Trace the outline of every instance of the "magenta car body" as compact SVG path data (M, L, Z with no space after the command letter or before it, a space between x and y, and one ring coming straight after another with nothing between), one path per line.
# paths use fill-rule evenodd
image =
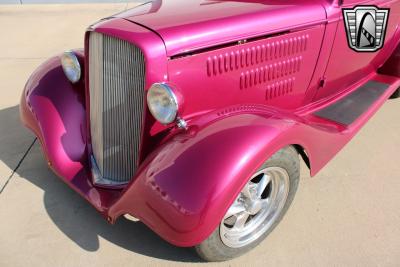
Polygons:
M84 50L75 50L83 69L83 78L74 85L64 75L59 56L49 59L34 72L27 83L21 101L20 109L23 123L37 135L49 164L53 171L90 203L112 224L120 215L129 214L138 218L168 242L178 246L192 246L200 243L216 228L228 208L251 175L266 159L285 146L294 145L309 163L312 177L319 172L400 86L400 0L359 1L355 0L293 0L287 1L265 0L216 1L198 0L186 1L160 0L151 2L97 22L87 30ZM187 122L187 128L179 128L175 124L163 125L156 121L144 103L141 121L140 139L135 172L127 184L120 186L97 185L93 180L91 157L93 153L92 134L90 129L89 36L94 32L129 42L142 51L145 64L144 92L153 84L163 82L175 85L180 95L179 116ZM348 45L342 11L343 7L353 7L359 4L368 4L390 9L384 47L377 52L361 53L353 51ZM384 84L386 89L348 124L317 115L323 110L346 98L367 83Z

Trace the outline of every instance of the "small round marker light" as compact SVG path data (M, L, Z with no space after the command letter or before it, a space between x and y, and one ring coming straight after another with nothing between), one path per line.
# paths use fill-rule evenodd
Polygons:
M64 73L68 79L71 83L76 83L80 80L81 76L81 69L78 58L77 57L74 52L70 51L65 51L61 57L61 62Z

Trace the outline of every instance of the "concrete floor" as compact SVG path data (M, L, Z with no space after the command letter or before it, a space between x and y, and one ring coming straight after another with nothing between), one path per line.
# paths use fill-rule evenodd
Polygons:
M2 37L0 44L0 154L0 188L5 188L0 194L0 266L117 266L201 264L191 250L174 247L163 241L140 223L134 223L121 218L114 227L107 224L94 209L48 170L39 147L32 134L20 126L18 111L18 104L20 93L30 73L46 58L68 48L82 47L83 35L86 26L100 18L125 9L125 4L96 5L0 6L0 30ZM295 200L286 217L265 242L249 254L230 262L215 265L286 266L400 266L400 166L399 162L400 132L400 99L387 103L348 146L315 178L310 179L303 165L302 180Z

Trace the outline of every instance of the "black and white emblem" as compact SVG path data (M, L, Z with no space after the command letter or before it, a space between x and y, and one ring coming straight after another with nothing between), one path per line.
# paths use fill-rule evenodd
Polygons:
M374 6L357 6L352 9L343 8L343 15L345 23L349 47L357 52L373 52L378 50L383 47L389 13L389 9L381 8Z

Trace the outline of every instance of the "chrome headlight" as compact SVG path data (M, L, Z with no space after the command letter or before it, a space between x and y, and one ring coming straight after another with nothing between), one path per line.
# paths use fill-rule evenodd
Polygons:
M162 83L156 83L152 85L147 94L147 101L149 109L151 113L157 120L163 124L168 124L174 122L177 117L178 109L178 101L176 96L171 87L166 84Z
M70 82L75 83L79 81L81 77L81 68L78 59L75 54L71 51L68 51L64 52L61 58L61 62L63 70L66 76Z

